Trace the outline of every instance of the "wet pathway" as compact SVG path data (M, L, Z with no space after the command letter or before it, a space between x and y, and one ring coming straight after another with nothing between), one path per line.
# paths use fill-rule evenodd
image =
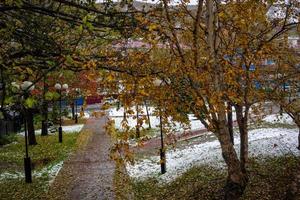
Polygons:
M56 186L55 191L61 190L59 188L64 189L65 199L78 200L108 200L115 199L113 184L113 179L115 168L114 161L110 160L109 155L111 140L109 135L105 133L105 129L104 127L107 119L105 116L100 118L89 118L82 130L82 134L89 133L90 137L86 145L80 150L79 150L66 161L64 163L63 167L55 181L61 183L53 185Z

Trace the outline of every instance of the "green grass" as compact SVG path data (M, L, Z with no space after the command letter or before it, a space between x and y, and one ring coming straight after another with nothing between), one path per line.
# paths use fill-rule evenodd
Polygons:
M286 195L289 188L290 183L294 176L300 161L299 157L290 156L267 158L262 161L253 160L251 163L249 171L250 171L250 181L248 186L245 191L243 200L261 199L259 200L274 200L272 199L280 200L286 199Z
M12 200L16 199L17 200L42 199L46 196L46 192L48 188L48 184L46 184L49 180L50 179L46 176L42 176L44 177L34 178L32 183L29 184L25 183L24 179L18 178L20 179L14 179L3 181L0 182L1 191L0 194L0 199L7 200Z
M114 183L114 188L116 200L133 200L133 195L132 184L130 184L130 178L126 172L126 170L125 166L123 162L116 162L116 167L113 179Z
M55 163L59 161L64 159L73 148L78 134L63 134L63 143L58 143L58 135L40 136L36 136L37 142L38 144L33 146L29 146L29 155L31 158L34 169L39 169L52 163ZM16 143L12 143L4 146L0 148L0 161L1 159L0 168L0 172L14 170L18 169L23 170L23 161L25 153L25 146L24 137L18 136ZM15 167L11 169L7 167L11 165Z
M249 130L251 130L261 128L285 128L290 129L297 128L297 126L292 124L277 123L261 122L260 123L250 124L249 126Z
M171 200L190 200L197 199L201 200L222 199L223 190L222 189L226 182L226 172L206 166L199 167L193 167L181 176L169 183L160 183L154 178L143 181L134 180L129 178L125 179L120 176L118 180L120 188L117 188L119 195L121 197L123 188L131 188L134 195L134 199L139 200L141 199L146 200L160 199ZM257 159L252 159L249 164L249 183L241 200L254 200L258 199L262 200L285 199L288 188L300 159L293 156L286 156L284 157ZM123 184L119 183L123 180Z
M58 143L58 135L41 136L37 136L38 145L32 146L29 147L29 154L32 160L33 172L38 172L42 169L46 167L50 167L55 164L63 160L74 150L78 143L77 138L79 134L74 133L70 134L63 134L63 143ZM46 195L49 186L49 182L51 178L48 173L43 173L39 176L33 175L33 183L29 184L25 183L24 177L20 176L16 178L6 178L0 181L0 199L43 199ZM23 175L24 172L23 167L23 163L25 148L24 137L18 136L16 143L12 143L4 146L0 148L0 174L6 172L13 174L17 174L18 173Z
M225 175L224 172L205 166L206 167L194 167L189 170L184 174L173 181L174 182L164 184L160 183L155 179L149 179L145 181L132 181L132 187L134 191L134 195L135 199L163 199L167 200L182 199L211 199L215 198L218 191L224 184L225 178L224 180Z
M1 135L0 138L0 149L2 144L3 145L9 144L13 142L17 141L17 135L15 134L11 134L7 135Z

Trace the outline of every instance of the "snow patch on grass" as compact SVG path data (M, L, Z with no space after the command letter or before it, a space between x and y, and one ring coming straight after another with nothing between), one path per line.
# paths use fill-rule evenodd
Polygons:
M275 123L288 124L293 125L295 124L293 120L288 114L284 113L281 115L279 114L275 114L269 115L263 119L263 121L274 124Z
M190 123L190 128L186 129L189 130L198 130L203 129L205 128L203 124L192 115L190 115L192 114L188 115ZM114 116L110 116L111 119L115 121L115 128L120 130L122 129L122 125L123 117L119 116L118 117ZM172 130L174 130L179 132L183 132L184 130L184 129L180 123L176 122L173 124L172 120L170 117L169 122L170 123ZM155 116L150 116L150 119L151 127L156 128L154 127L158 128L160 124L160 122L159 117ZM127 123L130 128L135 128L135 127L137 123L137 119L131 115L129 116L127 116ZM144 121L143 125L141 126L144 128L148 128L149 125Z
M75 125L63 126L62 127L63 132L70 133L76 132L80 132L82 129L84 125L85 124L77 124L79 125Z
M123 117L111 117L111 119L115 121L115 128L121 130L122 130L122 125ZM127 119L128 125L130 128L134 128L136 126L137 122L137 120L132 117L128 116ZM154 128L159 126L159 118L154 116L150 116L151 127L152 126ZM149 125L148 124L144 122L142 126L144 128L148 128Z
M213 141L186 147L185 149L179 150L173 150L166 152L167 164L167 173L159 176L160 172L159 156L154 156L141 160L137 161L135 165L127 165L126 167L128 172L131 177L142 179L145 179L149 177L157 177L160 181L167 182L172 180L186 171L193 166L206 165L221 169L225 167L225 164L221 152L220 144L217 140ZM297 148L297 141L298 129L270 128L265 129L249 130L249 156L254 157L278 156L291 153L297 155L299 150ZM239 152L239 138L235 137L235 148L238 154Z
M109 116L116 117L123 117L124 113L124 107L120 107L119 109L115 108L110 108L108 111ZM146 107L144 106L139 106L140 113L141 115L145 115L147 114ZM155 110L155 107L148 107L148 109L149 115L153 115ZM133 114L131 115L136 115L136 108L134 107L132 107L129 109L133 111Z
M90 113L86 112L84 112L84 116L83 114L82 118L86 119L90 118ZM80 116L80 115L79 114L79 116Z
M22 178L24 177L24 173L20 172L4 172L0 174L0 181L2 181L6 179L15 179Z
M121 107L119 109L115 108L112 108L108 109L108 115L109 115L111 119L115 121L115 128L121 130L122 128L121 124L123 120L124 113L124 109L125 108ZM188 131L195 130L205 129L205 127L201 122L201 121L196 118L193 114L188 114L189 122L189 126L191 126L187 129ZM150 122L152 127L159 127L160 122L158 117L154 115L155 113L155 107L148 107L149 111L150 118ZM131 107L133 108L129 108L133 111L133 114L127 114L128 127L133 128L136 126L137 122L136 116L135 107ZM173 123L173 119L170 117L168 120L171 126L170 128L174 129L175 131L182 132L185 130L183 126L180 123L176 122ZM145 115L143 116L146 120L146 107L144 106L138 106L141 110L140 115ZM148 124L144 122L142 126L144 128L148 128ZM233 120L236 120L236 116L234 114L233 116Z
M62 127L63 132L67 133L71 133L80 132L82 129L84 125L85 124L79 124L75 125L63 126ZM37 135L39 134L40 136L41 132L41 129L37 129L39 130L35 130L35 134ZM48 131L48 134L51 135L55 134L57 132L54 132ZM25 134L24 130L23 132L18 133L19 135L24 136ZM57 128L58 130L58 127Z
M90 118L90 114L91 115L89 111L87 111L83 113L83 116L81 116L80 112L77 112L77 115L80 119L80 117L86 119ZM68 113L68 117L71 118L72 118L72 113ZM76 111L74 114L76 115Z
M38 171L33 171L32 176L34 178L42 177L44 176L48 176L49 180L49 184L53 184L52 183L59 172L63 165L63 161L60 162L46 167L45 167ZM25 177L24 174L24 172L5 172L0 174L0 181L2 181L8 179L21 179Z

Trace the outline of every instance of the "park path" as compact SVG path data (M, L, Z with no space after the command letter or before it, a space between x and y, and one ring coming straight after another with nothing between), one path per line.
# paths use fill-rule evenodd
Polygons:
M113 184L113 178L115 170L115 163L109 157L111 142L110 136L106 133L104 127L107 120L106 116L98 118L92 118L88 119L80 134L91 133L86 145L75 153L69 159L65 161L63 167L55 180L60 184L53 183L56 185L56 191L64 188L64 199L79 200L108 200L115 199Z

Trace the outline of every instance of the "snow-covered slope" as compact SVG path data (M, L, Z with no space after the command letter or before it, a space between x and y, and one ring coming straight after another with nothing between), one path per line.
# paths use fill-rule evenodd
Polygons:
M221 154L221 150L219 142L215 140L215 141L208 142L191 146L181 150L174 150L167 152L167 173L158 177L162 181L167 181L172 180L183 173L192 166L201 165L209 165L218 168L226 167ZM251 157L279 156L290 153L298 155L299 151L297 148L297 143L298 129L271 128L265 129L257 129L249 132L249 153ZM131 177L139 178L143 179L149 177L158 176L160 172L159 156L153 156L149 158L137 161L136 165L127 165L127 169ZM236 143L235 147L238 153L239 150L239 139L235 138Z

